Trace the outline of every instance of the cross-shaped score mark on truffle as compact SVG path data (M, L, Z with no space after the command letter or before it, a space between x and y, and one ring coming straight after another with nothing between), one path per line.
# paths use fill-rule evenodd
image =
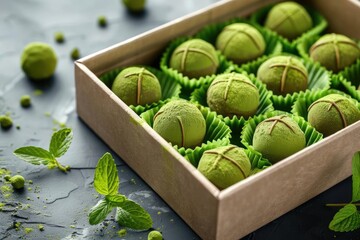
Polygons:
M298 13L303 14L303 10L302 12L300 8L299 8L294 11L288 11L288 9L282 7L280 8L283 14L284 15L280 18L278 18L278 21L273 24L270 28L276 30L284 21L289 20L291 23L293 28L297 29L297 25L298 23L294 21L292 17L296 14ZM307 19L307 17L303 18L306 19Z
M141 92L142 86L143 76L149 76L155 78L157 77L151 73L147 72L145 72L145 68L141 68L139 71L139 72L130 73L125 75L124 77L126 78L134 76L137 76L137 87L136 100L136 104L138 105L140 104Z
M267 134L271 135L275 127L278 123L282 123L283 124L287 127L295 134L295 130L286 122L282 119L288 116L282 115L282 116L272 117L274 118L267 119L261 122L259 125L264 123L267 122L273 122L269 130L269 133Z
M190 52L199 53L204 55L207 56L214 65L217 65L216 61L213 57L212 55L205 51L197 48L194 48L190 46L192 44L189 44L185 47L177 50L173 53L176 55L183 53L183 54L181 57L181 64L180 69L182 72L186 71L186 61L188 56Z
M338 103L342 101L345 101L345 99L340 99L335 101L325 100L319 100L313 103L309 106L308 111L309 112L312 107L317 104L322 102L331 104L328 107L327 111L330 111L333 106L336 109L339 114L342 121L342 122L344 129L347 125L347 122L345 117L341 110L337 104Z
M303 78L307 78L307 74L300 68L291 64L291 61L292 57L290 57L287 59L287 63L281 63L271 64L269 68L272 69L270 68L280 67L284 67L280 81L280 92L283 92L285 87L287 76L289 69L297 70L300 73L305 77Z
M216 166L217 166L219 161L222 159L224 159L230 162L236 166L239 169L243 176L243 178L246 178L246 174L244 172L242 168L238 163L237 161L225 155L226 153L235 148L236 148L236 146L232 146L228 148L223 152L218 152L209 150L204 153L204 155L206 154L210 154L217 155L216 159L215 160L212 165L213 170Z
M336 68L337 72L340 68L341 70L340 62L341 60L340 55L339 44L346 44L355 47L357 51L360 51L360 50L359 46L355 43L350 41L344 40L339 40L338 41L337 36L334 32L332 35L332 39L327 40L314 45L310 48L310 54L317 48L324 45L331 44L333 47L335 52Z
M253 35L252 33L247 32L247 29L235 29L231 27L225 27L224 31L228 31L233 32L230 37L229 37L224 45L224 51L227 47L227 46L231 41L237 34L241 34L241 33L246 35L255 45L258 50L261 50L261 45Z

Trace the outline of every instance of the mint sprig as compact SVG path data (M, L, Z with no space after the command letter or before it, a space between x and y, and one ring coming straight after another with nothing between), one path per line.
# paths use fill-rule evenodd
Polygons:
M66 172L71 168L68 166L63 166L58 162L56 158L58 158L62 156L66 153L70 146L72 141L73 136L71 128L63 128L58 131L53 133L50 144L49 151L39 147L32 146L28 146L19 148L14 151L14 155L23 160L34 165L46 165L50 170L56 167L60 169L61 171Z
M120 183L117 170L114 159L110 153L105 153L99 160L95 170L94 183L95 190L99 193L105 196L104 199L100 200L95 206L90 209L89 215L89 222L92 226L98 224L105 220L108 214L116 207L116 220L121 226L130 228L136 230L146 230L152 227L152 220L150 214L138 204L135 202L118 193Z

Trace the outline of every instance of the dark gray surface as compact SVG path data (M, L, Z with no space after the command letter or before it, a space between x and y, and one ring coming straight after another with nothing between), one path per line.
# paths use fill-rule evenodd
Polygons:
M73 70L73 62L69 56L72 47L79 47L82 56L90 54L212 3L217 1L213 0L192 1L188 0L182 1L148 0L147 12L140 16L133 16L126 11L119 0L64 0L60 1L48 0L0 0L0 114L10 113L14 121L14 127L6 131L0 129L0 167L9 169L14 174L19 172L27 179L34 181L32 185L27 183L24 192L14 192L9 199L0 194L0 202L8 203L0 214L0 239L13 239L23 236L27 239L111 239L115 238L120 227L109 217L108 225L90 226L87 219L89 208L99 200L98 195L93 188L93 173L98 159L106 152L111 150L77 117L75 110L75 92ZM360 239L360 231L344 234L336 234L328 230L327 226L337 209L324 207L326 203L345 202L351 200L351 181L349 179L244 238L260 240L277 239L339 239ZM114 153L121 180L120 192L138 202L150 212L154 221L153 227L162 231L165 239L200 239L172 210ZM72 171L66 174L56 170L49 170L42 166L33 166L16 158L12 153L16 148L28 145L33 145L47 148L53 129L59 127L59 121L74 129L74 141L67 154L60 159L60 163L72 165ZM19 61L23 47L31 41L42 41L50 43L55 49L59 59L56 73L53 79L45 84L36 84L28 80L21 71ZM33 106L28 109L21 108L19 102L20 97L26 93L32 96ZM148 232L129 232L121 239L147 239ZM62 44L56 44L53 39L53 33L59 30L65 34L66 42ZM34 228L32 233L26 235L22 227L18 232L12 226L14 221L23 223L23 227ZM98 27L96 18L104 14L110 22L107 28ZM41 232L36 228L39 223L44 224L45 231ZM38 89L44 90L40 96L35 93Z

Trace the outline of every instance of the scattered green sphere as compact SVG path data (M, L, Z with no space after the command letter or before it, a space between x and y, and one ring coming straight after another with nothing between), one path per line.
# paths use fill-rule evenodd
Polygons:
M161 98L161 87L159 81L155 75L149 71L144 68L140 67L129 67L122 70L116 77L112 86L112 91L123 101L128 105L141 105L150 104L159 101Z
M325 137L330 135L354 123L360 119L360 112L358 108L351 99L341 95L337 94L330 94L312 103L308 109L308 122L317 130L322 133Z
M105 16L99 16L98 18L98 22L99 26L103 27L107 26L107 20Z
M73 60L76 60L80 58L80 52L78 48L73 48L70 54L70 55Z
M24 50L21 57L21 65L22 69L29 78L35 80L41 80L50 78L54 73L56 68L57 62L57 57L52 47L46 43L38 42L34 42L27 45Z
M230 117L235 116L241 117L242 116L246 118L255 114L258 108L260 100L260 95L258 90L256 86L251 82L249 78L242 74L238 73L225 73L217 76L213 81L207 91L207 103L211 110L215 111L219 114Z
M59 43L63 43L65 40L64 34L61 32L56 32L54 36L56 42Z
M313 24L312 19L304 7L299 4L295 2L284 2L275 5L269 12L265 21L265 26L273 31L277 32L280 35L290 40L293 40L312 28Z
M163 240L162 234L158 231L154 231L156 230L149 232L148 236L148 240Z
M11 127L13 125L13 121L12 121L11 117L10 117L6 115L1 115L0 118L0 124L3 129L7 129Z
M216 42L216 48L221 51L223 55L237 64L242 64L254 60L259 57L263 55L266 47L265 41L263 37L259 31L255 28L248 24L242 23L235 23L225 27L222 31L218 36Z
M203 40L199 39L193 39L185 42L181 44L176 48L172 54L170 61L170 67L177 70L177 71L190 78L199 78L203 76L211 75L216 73L219 63L215 48L209 43Z
M356 42L345 36L340 34L333 34L327 34L323 36L314 43L310 49L310 58L319 63L327 69L332 71L336 73L342 70L346 67L352 65L360 56L360 49Z
M226 188L248 177L251 171L251 164L249 159L247 155L243 149L234 145L224 146L209 150L205 151L199 162L198 168L197 169L217 187L221 190Z
M285 56L276 56L269 59L262 64L259 68L257 72L257 78L261 81L266 84L268 90L272 90L275 95L282 95L291 94L295 92L304 91L307 89L308 81L308 73L306 68L302 62L295 57Z
M31 97L29 95L25 95L21 97L20 102L20 103L23 108L27 108L31 106Z
M20 189L24 188L25 180L23 176L19 175L16 175L12 177L11 176L10 180L9 180L14 189Z
M200 145L203 141L206 131L206 123L204 118L200 110L193 104L184 100L175 100L166 104L158 111L154 117L153 129L166 140L174 145L177 145L178 147L193 148Z
M128 10L132 12L140 12L144 10L146 2L146 0L122 0L123 3Z
M254 133L253 140L253 145L254 149L262 154L264 158L268 159L273 164L305 148L306 144L306 140L305 135L300 128L295 120L285 115L280 115L282 116L277 116L266 119L257 125Z

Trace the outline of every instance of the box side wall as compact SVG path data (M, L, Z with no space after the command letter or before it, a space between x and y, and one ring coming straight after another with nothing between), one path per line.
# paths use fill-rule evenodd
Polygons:
M216 225L218 201L216 197L220 192L213 186L199 173L178 153L164 140L155 133L150 127L122 102L101 82L90 77L96 77L82 64L76 63L75 73L76 77L76 81L77 111L80 117L136 172L191 226L194 226L194 230L200 235L207 239L211 239L215 234L216 228L208 228Z

